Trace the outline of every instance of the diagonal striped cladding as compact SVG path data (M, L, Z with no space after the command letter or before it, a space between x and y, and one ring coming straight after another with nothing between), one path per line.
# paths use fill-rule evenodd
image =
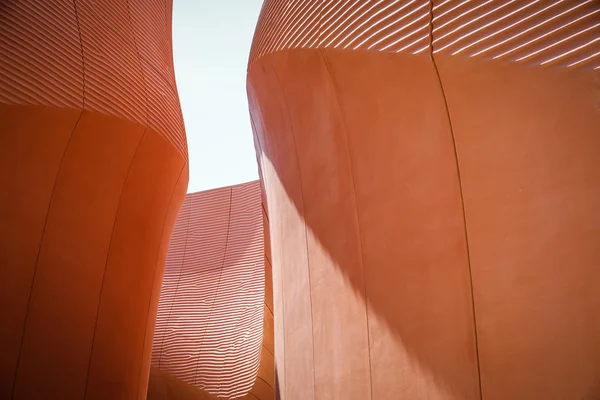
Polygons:
M51 2L1 1L0 6L0 78L0 102L7 104L35 104L68 108L81 108L83 100L83 62L75 8L72 2L57 1Z
M0 2L0 67L0 103L81 109L115 116L147 126L163 136L187 159L187 144L175 81L172 57L171 22L172 0L129 1L117 0L96 1L92 0L77 0L73 2L57 0L41 1L10 0Z
M376 51L421 53L428 49L429 45L430 4L428 0L393 1L389 0L368 1L362 0L267 0L263 5L261 16L258 22L250 55L250 63L262 55L288 49L305 48L332 48L350 50L369 50Z
M186 197L171 240L159 304L151 365L183 381L225 398L235 398L245 395L253 386L259 368L262 340L265 274L261 197L259 181L191 194Z
M266 0L263 6L250 55L250 64L260 56L278 51L296 49L331 48L342 50L357 50L418 53L429 51L432 36L434 53L485 57L491 59L524 62L534 65L600 69L600 3L596 0L502 0L438 0L434 1L416 0Z
M575 67L579 68L600 69L600 3L596 0L556 0L552 1L532 0L494 0L458 1L447 0L435 2L433 9L433 54L461 55L471 57L485 57L489 59L526 63L539 66Z

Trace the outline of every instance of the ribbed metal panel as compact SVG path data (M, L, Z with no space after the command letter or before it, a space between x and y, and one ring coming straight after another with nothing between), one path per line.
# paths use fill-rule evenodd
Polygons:
M434 1L418 0L358 0L352 1L330 0L266 0L263 6L250 55L250 63L266 54L291 49L333 48L337 49L419 53L428 51L432 36L434 53L447 53L452 55L479 56L513 62L525 62L538 66L578 67L600 69L600 4L595 0L556 0L552 1L532 0L523 1L513 0L438 0Z
M112 0L108 1L78 0L71 2L52 0L48 1L7 1L0 4L0 68L0 102L5 104L36 105L87 110L116 116L148 126L163 136L187 159L187 147L184 127L175 82L172 58L171 23L171 0L133 1Z
M434 16L433 21L434 53L478 57L513 62L522 62L537 66L578 67L600 69L600 3L595 0L560 0L550 1L532 0L522 1L512 0L494 1L488 0L466 1L446 1L437 1L433 8Z
M0 9L0 80L0 102L8 104L39 105L73 108L81 108L83 100L83 65L80 41L74 3L55 0L43 2L2 2Z
M254 383L259 366L262 340L264 296L264 252L260 185L259 181L191 194L187 196L173 234L167 261L159 305L152 360L152 365L184 381L226 398L237 398L247 393Z
M264 3L250 56L250 63L261 56L278 51L300 48L332 48L350 50L361 50L420 53L428 49L429 43L430 1L425 0L411 0L407 1L389 0L370 1L358 0L351 1L333 0L314 1L310 0L268 0Z

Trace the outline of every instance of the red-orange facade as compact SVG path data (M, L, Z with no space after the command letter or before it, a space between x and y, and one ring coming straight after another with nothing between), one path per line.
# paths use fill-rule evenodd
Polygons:
M175 226L168 253L158 310L151 366L156 369L157 380L162 380L160 374L168 373L170 377L218 397L227 399L240 398L248 394L248 398L263 400L274 399L273 342L273 317L270 291L270 269L265 255L263 225L264 212L261 206L261 188L259 180L243 184L200 192L187 195ZM190 395L180 394L185 398L202 395L197 391L189 390Z
M163 271L171 233L186 192L188 177L186 140L174 78L171 45L171 1L13 0L0 2L0 399L142 399L146 397L155 319Z
M593 1L343 1L269 0L264 3L251 50L247 86L256 146L265 186L270 222L273 269L275 326L275 363L278 389L283 399L600 399L600 251L600 109L600 3Z
M43 1L8 0L0 3L0 399L144 399L156 399L184 398L311 399L595 399L600 397L600 185L600 5L594 0L552 1L359 0L355 1L267 0L263 6L250 55L248 95L263 190L262 210L258 209L258 183L191 195L182 210L188 179L187 147L171 59L171 0ZM261 212L265 231L263 259L258 225ZM177 226L169 258L167 252L173 227ZM165 259L168 267L161 296Z

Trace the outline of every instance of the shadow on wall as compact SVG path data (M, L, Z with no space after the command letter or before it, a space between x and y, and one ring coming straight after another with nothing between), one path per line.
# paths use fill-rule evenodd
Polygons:
M402 394L437 393L436 398L479 398L479 390L468 262L455 158L446 111L435 71L429 57L377 53L298 50L267 55L256 61L249 70L248 85L251 115L258 144L269 207L274 266L285 265L281 272L286 339L284 357L302 351L292 347L313 345L315 387L322 393L342 395L348 387L361 386L366 399L371 385L378 398ZM311 341L299 344L289 338L297 327L307 323L309 317L312 321ZM339 367L350 363L347 380ZM351 377L362 376L366 382L358 383ZM282 362L286 369L297 368Z
M598 236L597 185L600 173L594 148L598 149L598 115L591 107L593 70L576 73L455 57L437 57L456 129L467 210L475 290L471 289L470 269L453 137L435 68L429 56L324 50L286 50L260 57L250 65L248 76L250 109L269 206L275 283L283 293L274 299L285 319L277 329L277 355L282 391L295 398L303 389L308 397L340 398L346 393L360 393L352 398L409 398L464 399L481 398L480 377L485 396L497 398L598 398L599 325L595 323L599 298L592 282L598 282ZM479 348L475 339L473 293L476 299Z

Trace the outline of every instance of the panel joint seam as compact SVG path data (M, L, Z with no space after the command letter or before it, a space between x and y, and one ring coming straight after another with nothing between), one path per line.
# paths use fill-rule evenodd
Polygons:
M369 383L371 400L373 397L373 390L372 369L371 350L370 327L367 288L367 281L366 277L363 246L362 231L360 225L360 220L358 208L358 202L356 192L356 183L354 169L350 152L350 146L348 138L348 130L340 102L337 88L333 79L333 75L329 65L326 60L323 54L323 50L320 48L317 50L327 71L329 79L333 89L344 132L345 143L348 150L348 159L352 180L355 207L359 240L363 281L364 287L365 309L366 328L367 338L367 345L369 369Z
M136 156L148 129L146 128L139 141L136 148L130 163L122 186L118 204L114 219L108 246L102 277L98 299L98 303L96 311L96 315L92 337L92 342L89 357L88 368L86 376L85 385L84 399L87 399L87 394L89 378L92 363L93 351L96 339L96 333L101 305L102 295L104 291L104 284L111 251L113 243L113 238L119 215L121 209L122 201L130 174L132 168L135 161Z
M312 287L310 269L310 259L308 247L308 229L306 221L306 215L304 193L301 176L297 145L290 111L284 91L274 66L271 64L272 70L286 108L288 119L290 124L292 140L293 140L296 159L302 204L304 230L307 261L308 282L309 290L310 313L311 317L311 335L313 363L312 367L313 383L313 398L316 398L316 384L315 361L314 329L313 309L312 298ZM282 280L283 278L283 271L282 273Z
M468 232L466 217L466 212L461 174L455 135L446 95L440 73L434 55L434 39L433 35L434 17L434 0L429 0L430 10L429 37L430 41L429 46L431 62L438 82L443 101L450 132L457 174L464 231L465 247L467 258L472 313L473 319L473 326L478 384L480 399L483 400L483 394L481 374L479 347L479 342L477 326L476 311L472 270L472 266Z

